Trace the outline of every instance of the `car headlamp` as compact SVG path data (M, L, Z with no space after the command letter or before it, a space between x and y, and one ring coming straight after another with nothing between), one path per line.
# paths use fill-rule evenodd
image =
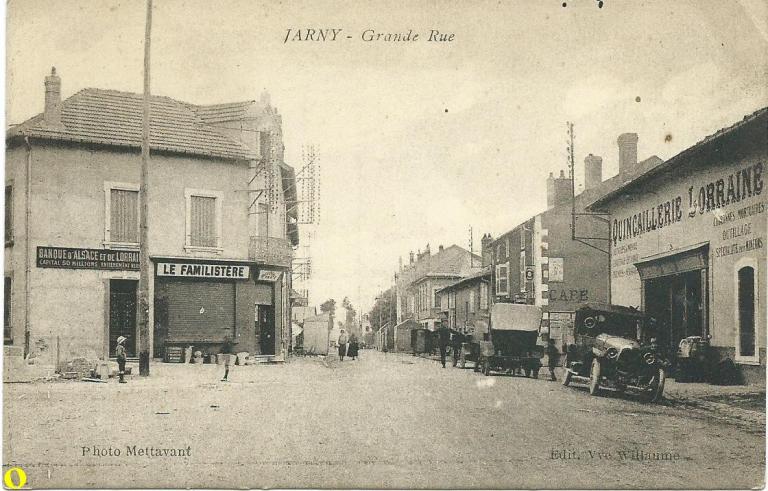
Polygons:
M656 357L654 353L648 352L643 355L643 358L646 363L650 365L655 363L656 361Z
M611 359L615 359L618 357L619 353L619 351L615 348L609 348L606 353L606 356Z

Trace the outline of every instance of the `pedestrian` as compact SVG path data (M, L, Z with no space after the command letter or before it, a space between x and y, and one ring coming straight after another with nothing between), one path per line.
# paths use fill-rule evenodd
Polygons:
M343 361L345 356L347 352L347 346L348 338L344 330L342 329L339 336L338 341L338 353L341 361Z
M464 336L458 332L454 332L451 337L453 354L453 367L456 367L460 358L462 349L462 344L464 340Z
M359 350L359 342L355 333L351 333L349 337L349 343L348 347L347 354L352 360L356 360L358 356Z
M546 349L546 353L548 357L548 366L550 374L550 381L556 381L555 372L555 367L557 367L559 360L560 354L555 345L555 339L550 338Z
M233 346L232 345L231 339L229 337L225 338L225 339L221 349L221 353L223 356L225 368L224 375L221 381L226 383L228 380L228 374L229 374L232 355L231 356Z
M438 347L439 347L441 363L443 368L445 368L447 348L450 342L450 330L442 323L437 332L438 336Z
M115 352L119 370L118 372L119 378L119 383L127 383L124 377L125 373L125 369L127 358L126 353L126 349L124 345L127 338L123 336L119 336L117 339Z

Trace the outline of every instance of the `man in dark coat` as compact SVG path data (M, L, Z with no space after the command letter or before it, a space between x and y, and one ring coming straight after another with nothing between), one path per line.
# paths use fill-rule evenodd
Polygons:
M453 367L456 367L461 355L462 345L464 341L464 335L458 332L453 332L451 336L451 340L453 355Z
M447 348L450 342L450 332L448 328L442 323L440 327L437 331L438 337L438 346L439 348L442 367L445 368Z
M555 372L555 368L558 366L560 354L555 344L555 340L550 338L548 341L548 344L546 348L546 352L548 359L548 367L550 374L550 381L556 381Z

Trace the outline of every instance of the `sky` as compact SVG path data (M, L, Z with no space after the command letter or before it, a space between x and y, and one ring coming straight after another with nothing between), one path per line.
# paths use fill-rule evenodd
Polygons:
M581 185L586 154L602 155L604 179L618 172L617 135L626 132L639 133L638 158L656 155L664 160L768 104L768 4L762 0L644 1L605 0L601 9L593 0L479 1L314 1L154 0L152 42L152 93L200 104L257 99L265 89L282 115L287 164L300 166L302 145L315 145L321 159L321 215L318 224L302 226L302 239L313 259L313 276L308 285L312 304L348 296L359 311L369 309L376 294L391 285L400 257L406 262L410 251L454 244L469 248L469 227L473 228L476 253L483 233L499 235L546 208L545 178L566 168L566 121L575 123L576 188ZM6 9L6 124L18 123L43 110L43 78L55 65L61 78L64 98L86 87L141 92L145 2L121 0L9 0ZM343 29L338 41L285 41L287 29ZM380 33L420 33L417 42L362 41L364 30ZM427 41L431 29L454 36L452 41Z

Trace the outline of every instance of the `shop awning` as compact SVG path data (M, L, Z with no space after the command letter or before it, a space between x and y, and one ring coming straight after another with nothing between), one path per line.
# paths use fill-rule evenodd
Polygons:
M635 264L642 280L650 279L704 269L708 267L708 261L709 243L699 243L693 245L668 251L643 258Z

